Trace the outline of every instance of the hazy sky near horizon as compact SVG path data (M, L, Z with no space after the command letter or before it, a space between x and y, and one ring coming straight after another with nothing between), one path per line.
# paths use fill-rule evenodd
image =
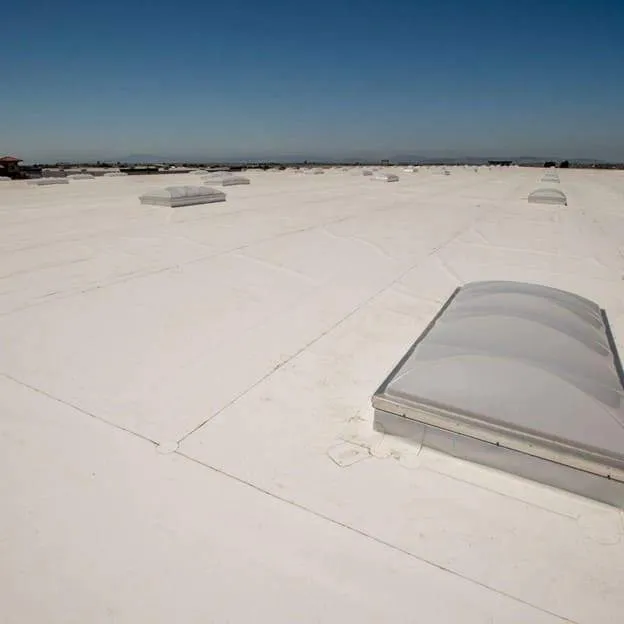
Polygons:
M231 157L319 156L328 158L409 155L525 155L624 159L624 0L565 0L509 2L484 0L411 1L325 0L302 3L281 0L205 2L200 0L90 3L74 0L33 0L4 7L0 24L2 55L0 75L0 151L31 160L62 158L118 158L138 153L177 157Z

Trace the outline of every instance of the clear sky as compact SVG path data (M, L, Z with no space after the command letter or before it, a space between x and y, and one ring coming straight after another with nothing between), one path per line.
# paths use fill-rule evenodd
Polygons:
M624 0L497 0L390 0L240 1L162 0L137 1L31 0L27 2L7 2L0 12L0 153L14 153L28 160L63 158L117 158L139 153L171 157L262 158L291 156L348 157L415 155L555 156L624 159Z

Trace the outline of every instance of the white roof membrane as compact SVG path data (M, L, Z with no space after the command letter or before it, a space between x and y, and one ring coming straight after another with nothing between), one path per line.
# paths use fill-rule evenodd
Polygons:
M434 174L443 167L423 167L419 175L401 174L401 167L383 169L399 175L401 184L365 183L361 166L351 169L361 177L329 173L316 177L247 169L253 188L210 185L228 195L225 203L173 208L138 204L139 194L172 185L203 185L200 176L131 173L108 181L37 188L22 180L0 185L0 463L3 467L0 560L2 613L8 622L67 622L67 604L79 622L267 621L273 624L336 621L367 623L418 619L434 623L496 624L615 624L624 612L624 510L530 480L437 450L450 440L430 425L426 446L375 430L371 394L459 285L492 279L537 283L582 295L606 308L620 354L624 353L624 258L624 171L570 169L560 176L569 208L526 203L545 171L527 167L472 171L455 166L448 180ZM498 448L501 454L527 471L526 453ZM449 439L477 454L485 443L458 436ZM533 457L532 467L553 462Z
M165 188L151 191L141 196L140 200L142 204L147 204L174 207L218 202L225 201L226 195L222 192L210 187L200 186L170 186Z
M376 428L420 440L442 450L606 502L624 507L624 391L621 366L606 315L595 302L554 288L516 282L474 282L459 288L373 397Z

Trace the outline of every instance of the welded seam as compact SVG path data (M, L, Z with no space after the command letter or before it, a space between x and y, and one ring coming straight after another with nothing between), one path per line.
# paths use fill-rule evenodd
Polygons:
M176 450L174 453L183 459L191 462L264 495L339 527L420 562L438 569L455 577L533 609L556 618L567 624L581 624L567 618L498 589L492 587L482 582L463 575L459 572L418 555L392 543L375 536L363 530L319 512L293 500L285 498L231 473ZM14 383L76 411L86 415L104 424L131 435L154 446L159 446L156 442L140 434L111 422L67 401L59 398L43 390L15 378L5 373L0 373L0 376L5 378Z
M317 511L293 500L282 497L275 493L217 467L204 462L177 450L175 454L212 471L224 477L231 479L260 493L305 512L334 525L359 535L380 545L407 556L420 562L438 569L455 577L509 599L515 602L531 608L556 618L567 624L580 624L579 622L569 619L554 612L531 603L506 592L492 587L480 581L466 576L452 569L418 555L403 548L358 528Z
M95 414L77 405L53 395L48 392L1 371L0 376L43 396L56 402L79 412L116 429L136 437L153 445L158 446L157 442L142 434L122 426Z
M436 253L441 249L449 244L464 232L467 226L463 226L460 230L453 233L451 237L433 249L425 256L419 259L415 264L411 265L403 271L393 280L361 302L347 314L318 335L295 352L280 362L268 372L199 424L180 438L178 444L184 441L241 399L276 372L330 333L354 315L364 307L397 284L407 275L421 264L427 258ZM493 208L479 218L477 222L490 213Z

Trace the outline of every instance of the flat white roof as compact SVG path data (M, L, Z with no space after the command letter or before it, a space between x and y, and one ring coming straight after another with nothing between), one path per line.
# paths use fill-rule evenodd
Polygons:
M7 622L251 622L379 621L582 623L618 622L624 610L624 518L620 510L376 433L372 428L371 395L457 286L475 280L515 280L562 288L595 301L607 311L619 350L624 353L624 173L562 170L560 182L569 206L527 204L538 171L520 168L473 171L455 167L448 178L432 168L388 186L333 169L322 176L301 176L291 172L246 172L253 184L228 188L227 202L177 208L141 205L137 197L153 187L190 184L188 174L133 176L44 188L11 181L0 188L0 492L0 603Z

